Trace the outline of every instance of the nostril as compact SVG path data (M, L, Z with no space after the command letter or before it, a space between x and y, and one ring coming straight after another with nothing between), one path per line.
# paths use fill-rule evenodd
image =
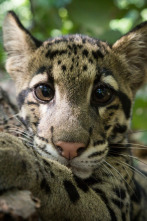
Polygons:
M80 155L84 152L85 148L86 147L79 147L81 148L77 149L77 155L79 156Z

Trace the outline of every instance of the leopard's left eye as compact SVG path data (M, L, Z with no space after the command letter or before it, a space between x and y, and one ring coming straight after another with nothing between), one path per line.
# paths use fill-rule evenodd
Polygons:
M39 84L41 85L37 85L34 89L34 94L37 99L43 102L48 102L53 99L54 95L54 91L49 85L43 84Z
M92 102L98 105L102 106L107 104L112 101L114 97L114 93L113 93L112 89L105 85L101 84L99 84L94 90L92 94Z

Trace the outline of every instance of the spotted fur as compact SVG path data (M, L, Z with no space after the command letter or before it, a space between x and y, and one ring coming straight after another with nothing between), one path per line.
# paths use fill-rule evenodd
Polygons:
M14 182L9 176L5 182L0 187L6 189L10 186L28 189L32 191L35 196L41 198L43 204L40 213L43 220L75 220L100 221L143 220L147 219L147 214L145 206L147 200L146 189L143 185L147 185L145 179L140 181L137 176L133 169L134 167L128 145L127 133L130 128L130 123L133 100L136 92L147 79L146 65L147 55L147 22L143 23L117 41L112 47L105 42L85 36L79 34L59 37L42 42L35 39L22 25L15 14L10 11L4 20L3 31L4 46L8 55L6 65L6 69L15 81L20 118L26 128L27 132L31 133L33 150L31 146L27 148L22 144L18 144L15 137L11 144L11 135L2 134L0 139L2 150L6 145L11 154L15 155L16 149L20 158L14 168L20 167L19 174L21 178ZM69 159L63 157L57 145L59 141L78 143L83 143L86 147L79 151L76 157ZM113 95L113 99L104 105L99 105L93 101L93 95L95 88L100 83L107 86ZM54 89L54 95L50 102L42 102L35 97L35 87L42 84L48 84ZM6 144L2 143L7 136L8 140ZM16 176L12 166L11 173ZM4 170L8 170L5 164ZM23 178L28 181L23 182ZM13 149L9 148L14 145ZM10 161L14 162L15 158Z

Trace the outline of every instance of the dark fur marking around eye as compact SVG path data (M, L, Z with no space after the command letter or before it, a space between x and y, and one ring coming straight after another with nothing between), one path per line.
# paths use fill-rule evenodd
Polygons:
M102 69L98 69L100 70L98 71L106 77L107 76L112 76L113 78L113 74L112 71L104 67Z
M116 133L122 133L126 132L127 128L127 126L126 125L122 125L118 124L114 127L113 132Z
M108 110L112 109L117 110L118 110L119 106L120 105L110 105L112 106L108 106L107 109Z
M27 88L23 90L18 94L17 99L18 105L20 109L21 109L21 108L25 101L25 99L32 90L29 88Z
M68 193L69 198L72 203L73 203L77 202L80 198L79 194L76 188L71 182L72 181L64 180L63 184L67 193Z
M48 195L51 191L49 186L45 178L43 178L40 185L41 189L45 190L45 191Z
M131 100L129 99L127 95L120 91L118 92L118 96L121 102L123 110L124 110L125 115L127 119L130 117L131 104Z
M78 187L85 192L88 192L89 188L88 188L87 184L84 183L83 180L82 180L76 176L74 176L74 178Z
M47 70L45 66L40 67L38 70L37 70L35 74L37 75L38 74L42 74Z
M94 189L95 192L98 193L98 194L101 198L105 204L110 214L111 220L116 221L117 221L117 219L114 211L112 211L114 210L110 208L108 200L106 195L105 192L104 192L101 190L97 188L98 189Z

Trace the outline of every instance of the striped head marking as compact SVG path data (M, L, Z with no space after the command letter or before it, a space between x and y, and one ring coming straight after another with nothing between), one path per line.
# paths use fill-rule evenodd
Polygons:
M129 127L132 103L136 90L143 84L147 78L146 70L147 50L147 22L140 25L119 40L111 47L107 43L85 36L79 34L60 37L41 42L35 39L22 25L16 16L13 12L9 12L5 19L3 27L3 34L4 46L8 55L6 65L6 69L16 82L17 96L20 113L22 120L30 131L33 133L33 145L39 153L47 157L70 167L77 176L84 178L88 177L91 173L105 161L113 145L125 142L127 131Z

